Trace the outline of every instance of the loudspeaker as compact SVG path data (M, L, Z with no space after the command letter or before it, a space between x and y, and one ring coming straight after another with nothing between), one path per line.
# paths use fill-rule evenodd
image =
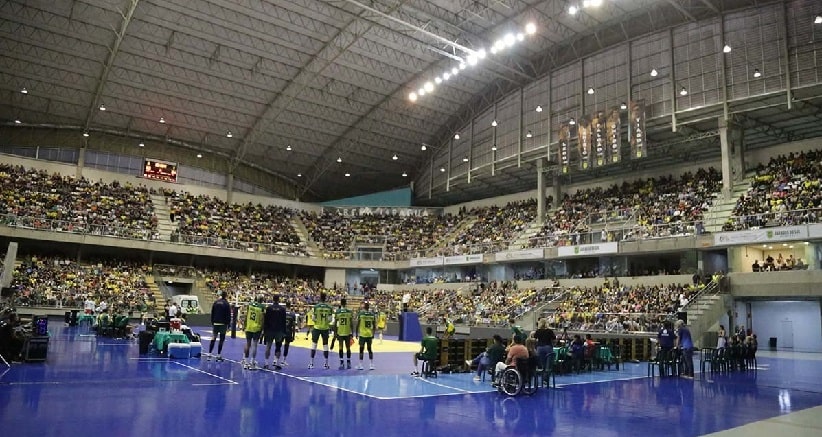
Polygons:
M677 320L682 320L686 325L688 322L687 312L677 312L676 316L677 318Z

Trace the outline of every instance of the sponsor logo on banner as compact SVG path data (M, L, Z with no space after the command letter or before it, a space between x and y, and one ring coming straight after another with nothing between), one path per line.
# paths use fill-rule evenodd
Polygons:
M618 252L618 243L614 242L607 242L609 243L590 244L571 246L562 246L558 247L558 256L562 257L571 256L581 256L605 254L613 254Z
M420 267L435 266L439 266L443 265L443 257L434 257L432 258L414 258L409 261L410 267Z
M577 124L578 138L578 149L580 157L580 169L585 170L589 169L591 156L591 122L585 117L580 117L580 118Z
M645 158L647 155L647 149L645 127L645 110L644 101L631 101L629 108L629 140L631 147L631 157L635 159L640 158Z
M715 245L728 245L754 243L765 243L773 241L784 241L805 239L809 238L809 226L790 226L788 227L783 227L718 233L714 235L714 241Z
M444 257L444 264L447 265L472 264L477 263L482 263L483 259L483 254L475 254L471 255L467 255Z
M559 132L559 146L558 151L559 157L559 161L561 165L561 169L563 174L567 174L569 170L570 166L570 155L569 157L570 150L569 141L570 137L569 126L566 124L561 124Z
M594 167L600 167L607 164L606 156L607 152L606 139L606 121L605 113L599 110L591 123L591 127L595 156L594 163Z
M612 109L608 118L606 132L608 150L607 155L610 163L618 163L621 159L621 128L620 113L618 109Z
M544 255L543 249L530 249L526 250L503 252L495 253L495 259L497 262L504 261L530 260L533 259L542 259Z

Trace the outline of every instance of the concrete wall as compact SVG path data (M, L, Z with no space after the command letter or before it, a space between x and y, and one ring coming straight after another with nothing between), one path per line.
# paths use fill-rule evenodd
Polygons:
M728 276L731 294L737 299L743 298L776 300L794 298L817 298L822 297L822 271L816 270L809 270L805 271L785 271L750 273L730 273Z

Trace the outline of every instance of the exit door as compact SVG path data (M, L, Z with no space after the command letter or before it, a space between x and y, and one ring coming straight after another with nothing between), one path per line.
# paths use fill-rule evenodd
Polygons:
M781 323L781 334L779 338L780 343L783 348L794 348L794 337L793 322L789 320L782 320Z

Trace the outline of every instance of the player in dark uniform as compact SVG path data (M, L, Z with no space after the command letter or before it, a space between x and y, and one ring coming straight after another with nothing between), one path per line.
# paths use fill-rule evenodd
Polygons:
M367 345L370 363L370 370L374 370L372 345L374 334L374 330L376 326L376 315L369 310L369 302L363 302L363 309L359 311L357 318L357 328L355 335L359 337L359 363L357 369L359 370L363 370L363 365L364 351Z
M298 316L291 310L291 303L286 303L286 314L285 318L286 322L286 328L284 342L283 353L281 361L277 364L279 367L288 366L286 359L288 355L290 345L295 339L299 324Z
M279 304L279 295L273 296L273 304L267 307L265 311L263 329L266 346L264 364L263 368L268 370L268 361L270 357L272 343L275 343L275 361L272 363L276 369L280 357L282 345L287 332L286 319L286 309Z
M320 293L320 302L315 305L312 312L314 325L312 332L312 348L310 354L311 359L308 368L313 370L318 340L322 338L325 359L324 368L329 369L330 367L328 363L329 349L328 343L331 318L334 309L326 303L326 293Z

